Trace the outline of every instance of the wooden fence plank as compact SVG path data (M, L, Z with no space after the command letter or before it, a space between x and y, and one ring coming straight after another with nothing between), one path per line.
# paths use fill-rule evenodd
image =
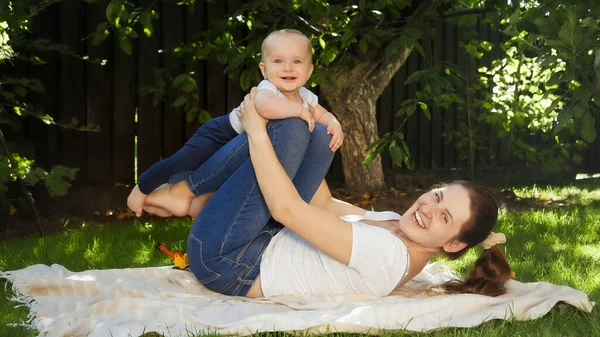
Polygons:
M59 93L61 107L59 123L70 124L73 119L77 120L80 125L85 125L87 120L86 113L86 78L84 61L67 55L60 58ZM60 27L60 43L66 45L71 52L81 56L85 55L85 45L82 41L85 30L85 4L77 0L68 0L60 3L60 22L69 22L69 27ZM82 178L87 176L85 139L88 134L70 129L59 129L58 162L64 166L79 168L74 185L78 185L82 182Z
M32 66L30 73L32 77L40 79L45 88L45 92L40 94L34 93L30 95L31 99L36 102L35 107L43 110L43 112L59 120L60 103L58 93L58 68L59 66L57 56L54 52L39 52L35 54L45 61L45 65L38 65ZM44 168L48 169L57 164L57 136L58 131L56 127L48 125L36 119L32 119L30 125L30 133L31 137L34 141L36 164ZM60 33L60 21L57 19L60 14L58 6L52 6L46 11L41 12L34 22L33 32L40 38L47 39L50 41L57 41Z
M238 107L243 100L246 93L242 91L240 84L240 76L236 74L230 78L228 78L227 85L227 112L231 111L233 108ZM240 8L244 1L240 0L228 0L228 13L232 13L236 10ZM245 35L245 31L242 29L237 29L233 34L236 39L242 39ZM254 86L258 85L258 83L255 83Z
M153 164L162 158L162 129L161 124L162 104L154 105L152 96L138 94L137 135L137 174L138 176L146 170ZM152 86L157 82L154 73L154 69L161 66L159 54L161 33L160 27L160 23L155 23L151 37L141 36L139 40L138 69L138 83L140 88L148 86ZM146 8L155 2L153 0L140 0L140 5Z
M111 135L113 122L112 115L113 101L112 82L112 70L114 66L111 57L112 44L109 38L97 46L92 45L92 39L87 40L89 58L102 60L102 64L87 64L87 121L100 127L100 132L87 134L87 159L86 182L90 184L107 185L112 183L111 170L112 152ZM104 0L93 3L86 3L86 27L87 35L94 33L98 24L106 20L105 11L108 1Z
M206 110L207 99L206 96L207 85L206 70L206 60L197 60L190 56L186 61L186 71L193 72L193 74L197 84L197 88L196 92L199 97L198 101L193 104L202 109ZM194 15L185 15L185 41L190 42L197 38L197 35L206 29L206 1L196 1L194 8ZM199 121L196 117L192 122L186 122L186 139L189 139L197 130L200 125Z
M393 85L393 102L391 122L393 126L392 129L395 130L399 129L404 135L406 142L407 126L405 120L407 116L403 115L395 118L395 115L400 109L401 104L407 99L407 86L404 84L409 74L408 65L407 61L399 70L395 75L392 81ZM413 158L414 153L409 155Z
M227 77L223 74L224 68L219 62L213 61L209 61L207 64L207 80L209 85L207 87L207 111L213 116L221 116L229 112L227 109L226 95L227 91ZM206 8L207 20L207 29L214 29L213 24L224 17L226 10L224 4L208 3Z
M431 140L432 144L431 149L431 169L439 169L443 164L443 153L442 155L443 141L442 133L443 131L443 112L442 108L430 106L430 110L432 119L431 124ZM434 39L432 47L433 51L433 62L435 66L441 66L444 55L444 24L439 22L436 26L437 35Z
M421 169L431 169L432 153L432 143L431 126L432 122L421 109L417 109L418 119L418 165L417 167ZM419 58L420 64L419 69L426 69L433 66L432 46L430 41L424 41L422 44L425 51L425 58L419 54ZM422 90L422 85L419 85L419 90Z
M410 151L412 169L415 169L419 167L419 153L418 134L419 116L420 112L417 110L413 115L409 117L406 123L406 127L405 138ZM409 57L406 64L407 66L407 76L409 76L420 69L419 52L413 51ZM415 94L419 87L416 83L412 83L407 86L407 99L414 98Z
M113 74L113 94L114 98L113 115L112 149L113 156L112 165L112 175L113 183L128 184L134 181L134 157L136 128L135 117L137 106L137 98L136 91L138 74L135 65L139 52L136 40L130 40L132 43L132 55L128 55L120 49L119 42L117 39L113 39L113 53L112 57L114 61Z
M161 12L162 18L162 35L163 33L162 45L165 68L175 77L183 72L183 65L180 59L173 54L173 49L181 45L183 41L184 26L183 11L182 7L171 1L164 1ZM172 107L171 102L182 92L177 88L169 87L168 91L172 99L165 103L162 123L163 131L163 156L166 157L170 156L180 149L185 141L185 119L182 107Z
M445 32L444 45L445 55L444 60L453 64L457 64L457 51L458 47L457 42L456 27L446 23L445 26ZM455 141L449 141L444 138L443 157L443 168L448 169L456 168L456 158ZM456 121L455 120L456 113L455 112L456 108L454 104L445 110L443 115L444 117L444 132L450 132L455 130Z

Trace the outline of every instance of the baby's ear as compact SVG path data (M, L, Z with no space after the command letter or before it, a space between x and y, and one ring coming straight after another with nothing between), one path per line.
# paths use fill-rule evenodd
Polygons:
M259 67L263 76L263 78L267 79L266 72L266 67L264 63L262 62L260 62L259 65Z

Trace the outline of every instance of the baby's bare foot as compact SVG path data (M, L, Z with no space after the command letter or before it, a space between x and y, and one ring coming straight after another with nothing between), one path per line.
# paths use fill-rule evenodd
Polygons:
M173 215L173 214L166 210L162 208L148 205L145 205L144 207L144 211L149 214L152 214L161 217L169 217Z
M188 214L193 197L193 195L186 186L179 186L186 183L183 181L173 185L166 184L158 188L148 195L145 201L145 205L157 208L160 208L173 215L182 217Z

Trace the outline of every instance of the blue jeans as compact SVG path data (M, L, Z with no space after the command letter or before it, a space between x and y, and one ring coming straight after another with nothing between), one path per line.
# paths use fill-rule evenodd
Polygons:
M191 171L197 168L228 142L238 135L231 125L229 118L229 114L222 116L213 118L201 126L189 140L175 154L154 164L139 177L138 181L138 185L142 193L148 194L161 185L168 182L174 183L183 179Z
M187 252L191 270L201 283L211 290L228 295L245 295L258 276L262 254L274 235L283 227L272 218L258 185L253 167L248 155L247 135L243 133L235 138L223 147L198 169L187 176L186 181L193 193L200 194L219 188L202 210L194 222L187 241ZM267 127L268 133L278 158L301 196L306 202L310 201L326 174L334 155L328 145L331 139L323 125L316 123L312 134L308 131L306 123L298 118L270 121Z

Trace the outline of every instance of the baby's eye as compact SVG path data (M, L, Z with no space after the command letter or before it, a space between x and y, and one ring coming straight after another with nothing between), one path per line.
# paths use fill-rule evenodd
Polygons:
M303 63L299 60L296 60L295 59L294 64L300 64Z
M272 62L277 63L281 63L281 60L275 60Z

